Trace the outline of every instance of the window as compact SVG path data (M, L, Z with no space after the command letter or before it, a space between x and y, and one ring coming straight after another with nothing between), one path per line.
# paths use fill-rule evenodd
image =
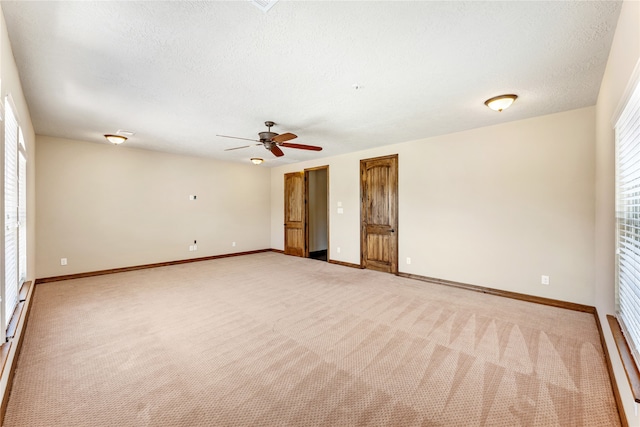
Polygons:
M18 170L18 278L20 287L26 281L27 275L27 252L26 248L27 242L27 231L26 227L27 219L27 212L26 205L27 201L26 194L26 168L27 164L26 157L26 152L22 138L20 138L20 143Z
M14 106L9 96L4 101L4 223L4 284L3 303L4 315L2 321L3 327L2 331L5 332L18 303L19 291L26 278L27 273L26 264L27 253L26 248L26 173L27 159L25 145Z
M616 153L616 197L617 243L617 316L626 339L637 365L640 360L640 84L637 84L615 125Z

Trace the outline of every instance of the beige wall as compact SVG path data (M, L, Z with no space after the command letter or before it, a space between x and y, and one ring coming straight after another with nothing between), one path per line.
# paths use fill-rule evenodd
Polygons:
M28 211L27 224L27 279L32 281L35 277L35 238L36 234L35 225L35 161L35 135L26 101L23 92L6 27L0 3L0 87L1 97L0 102L4 103L5 96L11 95L16 108L16 113L23 132L23 136L27 149L27 207ZM14 369L16 345L12 345L9 349L8 357L0 378L0 395L4 395L10 372ZM0 164L4 165L4 150L0 150ZM4 203L0 203L0 212L3 212ZM24 332L20 331L14 339L18 338ZM0 136L5 134L1 131Z
M399 271L585 304L594 305L593 233L594 221L594 107L577 110L339 156L275 168L271 172L271 246L281 250L283 246L283 173L325 164L330 165L330 259L359 264L359 159L399 153ZM550 276L551 284L547 286L540 284L542 274ZM338 201L342 203L344 214L337 214ZM407 266L406 257L411 257L412 264Z
M39 231L36 244L37 277L45 277L268 248L270 231L269 218L269 171L265 168L128 148L124 146L82 142L37 136L37 222ZM188 250L196 239L198 249L195 253ZM68 259L68 266L61 266L59 260L64 257ZM189 195L197 195L196 201L189 201Z
M614 39L598 99L596 111L596 173L595 194L596 198L595 247L595 304L598 310L619 386L630 425L640 427L640 419L637 415L630 389L608 326L605 316L615 312L615 189L615 145L612 119L625 94L625 90L635 68L640 66L640 1L627 1L623 3Z

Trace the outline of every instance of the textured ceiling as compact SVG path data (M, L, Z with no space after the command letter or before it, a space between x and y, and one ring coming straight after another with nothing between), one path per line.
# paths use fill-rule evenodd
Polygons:
M266 14L249 1L157 2L153 1L97 2L14 2L2 0L2 7L33 123L37 134L106 143L101 135L122 129L137 132L126 144L131 147L212 157L232 161L245 161L254 156L265 157L268 166L333 155L588 106L595 104L620 8L620 2L579 1L517 2L279 1ZM224 152L245 142L217 137L216 133L255 139L267 119L278 123L273 131L297 133L296 143L324 146L322 153L283 148L286 156L278 160L260 146ZM482 105L488 97L513 92L521 98L507 111L496 113Z

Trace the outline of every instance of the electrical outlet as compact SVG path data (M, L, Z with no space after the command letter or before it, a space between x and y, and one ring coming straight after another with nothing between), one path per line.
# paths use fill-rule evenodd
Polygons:
M234 242L236 241L232 242L232 247L235 247L236 246L236 242Z
M189 251L194 251L194 245L190 245L189 247Z
M545 275L542 275L541 278L541 284L545 285L549 285L550 283L550 277Z
M337 253L340 253L341 252L341 248L339 247L336 248Z
M197 245L194 244L193 246L193 250L196 251L198 250Z
M406 259L406 264L409 265L411 264L411 259L412 258L408 257Z
M66 266L67 264L67 258L61 258L60 261L60 265L62 266Z

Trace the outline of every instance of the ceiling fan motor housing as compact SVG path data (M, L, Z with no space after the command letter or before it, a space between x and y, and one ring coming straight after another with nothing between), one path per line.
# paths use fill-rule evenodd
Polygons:
M264 142L267 141L271 141L274 137L278 135L277 133L271 132L261 132L259 133L260 141Z

